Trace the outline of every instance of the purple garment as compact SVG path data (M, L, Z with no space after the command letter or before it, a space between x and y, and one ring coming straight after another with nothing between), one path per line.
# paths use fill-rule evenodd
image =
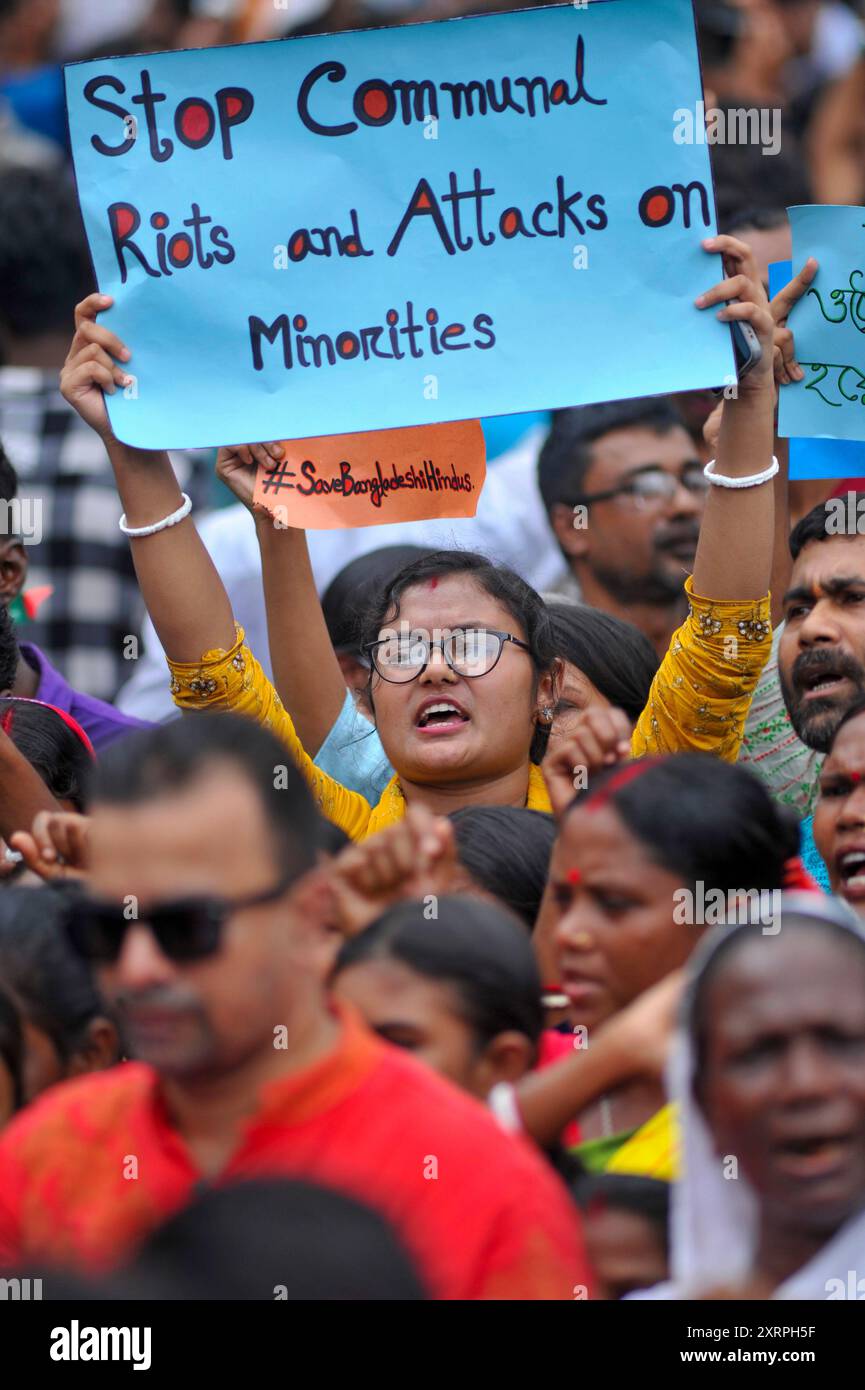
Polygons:
M21 642L18 647L28 665L40 676L35 698L55 706L72 716L86 732L97 752L133 730L151 728L151 724L123 713L102 700L74 689L35 644Z

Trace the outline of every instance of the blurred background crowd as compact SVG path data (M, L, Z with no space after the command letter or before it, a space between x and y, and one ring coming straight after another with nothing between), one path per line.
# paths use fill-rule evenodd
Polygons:
M827 752L846 794L865 776L865 627L839 618L832 636L805 637L787 612L787 657L770 643L771 526L761 494L774 399L769 381L738 459L729 423L725 458L748 486L737 502L756 539L724 529L703 466L717 454L717 397L710 392L485 421L488 476L476 519L310 533L307 559L286 540L279 561L255 528L244 459L191 450L170 455L214 565L208 568L188 526L135 542L140 571L119 528L118 489L169 516L175 503L170 467L139 471L119 447L113 468L99 417L99 378L60 385L76 308L95 289L69 155L62 64L129 53L255 42L530 7L500 0L0 0L0 500L36 503L34 533L0 535L0 821L13 821L6 796L11 741L41 779L60 837L29 879L13 852L2 871L17 878L0 895L0 1120L22 1110L0 1148L0 1261L49 1253L100 1273L163 1214L179 1213L146 1246L128 1288L171 1296L247 1296L226 1246L261 1253L285 1212L295 1290L279 1240L257 1269L284 1297L560 1297L575 1275L605 1298L660 1284L669 1273L669 1184L682 1173L677 1135L687 1116L693 1153L679 1201L715 1213L693 1238L704 1287L747 1274L757 1235L720 1183L706 1129L714 1144L738 1144L767 1203L755 1298L787 1279L806 1298L861 1251L864 1198L863 935L800 864ZM786 207L802 203L865 203L865 0L695 0L707 109L780 111L777 154L754 143L710 143L720 233L746 241L755 255L751 300L770 357L768 265L792 256ZM455 707L428 707L407 733L408 682L428 680L432 652L408 675L360 640L361 613L462 583L491 613L476 670L455 647L435 660L436 680L465 679L486 700L483 758L494 760L517 728L517 783L474 798L474 783L449 822L434 776L416 776L421 721L450 718ZM670 918L678 884L809 890L769 971L757 943L735 935L692 967L678 1117L672 1118L654 1044L668 1037L668 977L686 963L697 936ZM689 1082L721 1072L740 997L780 1007L788 1031L772 1056L792 1054L808 1031L843 1057L845 1105L828 1120L835 1063L796 1076L822 1119L806 1130L789 1125L769 1156L758 1120L779 1092L778 1072L762 1070L763 1088L720 1084L717 1108ZM255 1084L274 1067L271 1021L294 1009L285 1083L286 1149L303 1133L296 1172L399 1208L399 1232L421 1254L423 1281L369 1213L334 1195L265 1187L197 1203L194 1169L173 1124L210 1176L228 1159L240 1175L269 1173L268 1101L232 1151L255 1048ZM81 1172L93 1205L80 1213L74 1184L51 1171L41 1092L79 1075L113 1070L131 1056L124 1086L84 1092L95 1107L82 1131L62 1130L71 1172ZM814 512L837 482L778 483L773 622L793 563L829 563ZM111 1011L63 937L54 887L32 886L60 863L78 868L91 797L101 898L88 902L78 952L95 965L108 996L134 1007ZM811 869L862 914L865 841L846 841L824 785ZM582 1237L549 1170L476 1117L496 1092L506 1128L524 1128L548 1158L560 1141L578 1152ZM305 938L311 922L331 932L328 984L375 1032L430 1064L424 1081L393 1057L372 1061L371 1033L350 1022L336 1043L319 946ZM617 1026L561 1100L534 1085L546 1064L572 1052L574 1017ZM403 1157L422 1151L431 1114L461 1181L441 1185L439 1214ZM92 1135L153 1156L153 1210L123 1188ZM201 1026L220 1090L211 1132L208 1105L183 1111L202 1073L185 1053L187 1020ZM290 1089L312 1037L333 1073L317 1083L331 1104L323 1119ZM266 558L299 597L269 656ZM116 906L134 879L156 904L151 929L130 946ZM573 766L554 752L578 729L597 779L585 803L574 802ZM182 733L177 709L202 708L217 687L251 721L188 720ZM572 963L602 920L604 977L586 982ZM323 863L352 929L336 925L319 904L316 873ZM331 825L320 826L300 775L274 792L273 771L289 751ZM576 890L596 861L620 877L588 907ZM233 936L230 957L216 951L231 913L257 911L260 932ZM426 881L415 872L428 839L444 834L450 859ZM724 666L716 649L728 627L740 644L738 666ZM153 1102L154 1075L174 1085L175 1112ZM422 906L431 883L442 917L432 939ZM853 1231L851 1252L820 1262L838 1232ZM170 574L196 574L200 614ZM698 546L705 588L682 590ZM572 523L580 498L594 507L584 535ZM813 700L817 680L835 686L835 705ZM370 886L377 874L402 878L398 892ZM534 662L533 687L508 642ZM333 1247L318 1239L322 1223L338 1223ZM124 754L123 735L155 724ZM564 685L542 685L557 660ZM357 1080L378 1065L378 1091ZM737 399L729 414L741 423L750 407ZM775 305L773 327L783 337L786 314Z
M29 636L77 689L111 701L130 678L137 651L125 639L140 632L143 614L127 545L114 524L114 484L100 444L59 397L56 377L66 352L72 307L92 285L92 271L77 209L66 128L62 63L108 55L243 42L426 20L515 8L495 0L333 0L116 0L0 0L0 438L19 477L20 495L42 503L42 536L30 546L28 588L39 598L50 585L50 597L28 604ZM804 202L856 203L865 199L865 21L856 0L696 0L707 109L765 108L782 112L780 153L768 157L754 144L711 145L720 230L747 233L764 266L790 253L785 207ZM214 480L211 456L193 454L174 460L198 511L231 501ZM537 453L543 419L500 420L488 426L488 456L492 462L522 438ZM239 572L258 563L244 522L225 519L212 532L218 551L224 533L249 557L235 560ZM132 714L154 715L152 686L143 670L119 703ZM711 402L696 396L678 401L697 439ZM317 580L323 589L338 567L313 554ZM354 554L390 539L353 537ZM542 514L536 520L552 557L558 553ZM544 574L527 576L551 584L557 577L554 562Z

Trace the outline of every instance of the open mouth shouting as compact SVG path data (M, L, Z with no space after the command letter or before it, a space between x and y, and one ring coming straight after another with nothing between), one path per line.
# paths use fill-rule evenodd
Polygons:
M775 1144L773 1150L776 1167L787 1176L795 1180L812 1181L834 1176L842 1170L849 1159L854 1139L850 1132L814 1132L806 1135L789 1137Z
M841 653L815 652L799 658L794 669L793 678L796 689L802 703L808 705L822 701L834 702L838 697L847 697L858 673L850 669L851 664Z
M415 729L426 737L441 736L458 733L470 723L470 716L457 701L432 697L422 702L415 713Z
M865 900L865 843L857 846L848 845L835 855L835 864L843 896L851 900Z

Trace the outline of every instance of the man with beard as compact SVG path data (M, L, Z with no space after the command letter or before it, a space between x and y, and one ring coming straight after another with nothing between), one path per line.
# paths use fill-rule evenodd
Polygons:
M665 399L655 397L557 411L539 460L539 485L549 519L571 571L556 591L635 624L649 639L660 656L665 655L672 635L688 611L683 582L693 568L701 518L708 486L695 446L680 416Z
M87 890L72 899L67 929L74 947L93 964L101 990L117 1009L133 1062L56 1086L22 1112L0 1137L0 1265L57 1265L105 1273L124 1263L159 1223L188 1204L203 1183L218 1187L248 1177L296 1177L319 1183L364 1201L393 1223L433 1298L573 1299L574 1284L589 1286L576 1217L563 1187L537 1151L502 1130L490 1112L415 1059L370 1032L351 1008L328 999L324 982L333 954L331 889L317 858L322 829L309 792L275 736L238 716L204 714L125 739L110 749L98 767L89 837Z
M809 747L824 754L830 747L835 733L849 708L865 694L865 534L840 528L838 502L833 499L814 508L795 527L789 539L794 565L784 603L785 625L779 648L779 673L785 704L798 737ZM854 494L845 511L858 517L860 504L865 516L865 494Z

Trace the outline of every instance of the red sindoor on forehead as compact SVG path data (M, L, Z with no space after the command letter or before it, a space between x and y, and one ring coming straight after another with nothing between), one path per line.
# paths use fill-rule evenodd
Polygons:
M430 578L429 585L430 589L433 590L437 587L439 581L436 577Z

